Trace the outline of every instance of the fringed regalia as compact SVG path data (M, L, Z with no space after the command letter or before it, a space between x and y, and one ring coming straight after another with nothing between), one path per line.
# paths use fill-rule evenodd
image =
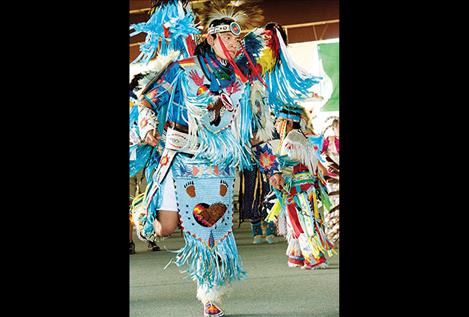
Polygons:
M318 166L321 138L306 135L301 129L293 129L285 136L286 132L281 133L281 140L279 155L283 166L282 170L286 183L281 191L275 190L278 201L269 213L268 220L277 220L279 232L285 236L288 242L288 247L286 253L288 257L288 266L293 267L302 267L306 269L326 267L326 253L329 257L334 253L333 246L324 232L324 210L329 210L331 206L325 180ZM283 107L279 116L297 122L301 121L299 117L302 110L298 107ZM280 129L286 131L285 126Z
M244 278L246 274L239 256L232 230L233 198L233 187L236 169L243 170L252 168L253 161L260 165L263 173L270 175L278 171L278 163L267 142L272 136L273 124L267 99L279 103L284 99L298 100L308 96L307 90L319 80L298 71L291 64L284 44L275 29L271 30L260 28L248 33L242 41L242 53L223 62L210 49L200 50L193 57L189 44L199 32L192 25L194 12L177 1L162 1L162 5L153 11L153 15L147 23L132 26L136 31L148 33L147 40L141 47L142 53L136 61L147 62L159 52L158 56L141 75L133 91L139 100L130 115L130 125L133 141L130 150L131 174L146 166L151 178L141 203L133 207L133 215L138 238L153 241L156 237L153 225L162 203L164 190L175 191L178 208L186 245L176 252L174 263L179 266L185 265L187 274L198 284L197 296L203 302L219 300L225 286L234 281ZM150 131L156 131L161 138L156 148L144 143L145 136ZM239 25L230 24L229 29L235 36L239 29ZM254 139L261 149L253 151L251 144ZM264 87L269 82L276 90ZM160 159L155 163L155 156Z
M337 245L340 237L340 185L340 172L339 149L339 139L334 136L328 136L324 141L322 151L323 155L327 161L328 173L326 180L332 207L329 212L325 216L325 224L326 226L325 231L330 241Z

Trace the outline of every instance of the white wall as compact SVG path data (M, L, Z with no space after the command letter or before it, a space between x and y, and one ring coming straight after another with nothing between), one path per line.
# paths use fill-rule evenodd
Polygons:
M324 112L319 109L326 103L332 92L332 82L325 73L319 60L319 56L317 48L317 44L330 43L335 43L339 42L339 38L329 40L294 43L288 45L288 49L294 60L298 65L313 75L320 76L324 78L321 83L313 87L313 91L324 97L324 100L320 101L315 101L303 102L302 104L305 108L312 109L315 116L313 123L316 132L321 132L326 127L325 122L326 119L331 116L339 116L339 111L332 111Z

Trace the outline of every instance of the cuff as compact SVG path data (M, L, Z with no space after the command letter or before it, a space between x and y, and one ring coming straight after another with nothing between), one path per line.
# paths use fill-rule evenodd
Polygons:
M143 140L145 139L147 133L152 130L157 129L158 123L157 118L155 114L152 110L145 107L139 107L138 125L140 134L140 139Z

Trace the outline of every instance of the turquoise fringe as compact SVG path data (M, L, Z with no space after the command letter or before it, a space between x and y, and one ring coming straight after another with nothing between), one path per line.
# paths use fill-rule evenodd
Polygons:
M153 147L149 145L145 145L137 144L129 147L129 156L135 151L136 155L136 159L134 160L129 160L129 176L132 177L134 176L144 168L146 167L148 162L152 155Z
M273 70L265 74L265 81L267 85L267 92L269 104L273 107L274 112L278 117L278 112L285 107L295 107L296 103L311 96L311 92L310 90L312 86L319 83L322 77L315 76L298 72L294 67L294 65L290 65L286 56L282 49L279 49L280 59L276 64ZM301 109L300 105L297 105L298 109Z
M256 121L253 115L252 110L252 106L250 102L250 98L251 92L250 85L246 85L243 95L240 101L239 109L240 113L240 133L241 139L240 141L242 146L251 140L253 136L253 125Z
M228 166L235 167L239 166L242 169L252 169L250 141L250 137L252 137L252 126L253 116L249 100L249 94L246 94L240 101L241 122L250 122L246 127L241 124L240 135L240 139L237 139L233 134L231 127L217 133L214 133L204 128L198 129L198 139L199 147L193 158L209 159L213 165L219 165L221 169ZM199 111L204 112L208 104L212 102L215 97L205 93L198 95L194 95L188 83L187 78L183 78L180 83L182 86L186 100L194 107L199 109ZM201 119L197 114L193 114L198 126L202 126Z
M246 278L246 273L243 269L240 257L239 257L233 233L229 233L226 238L221 240L212 250L203 242L193 236L189 232L184 232L184 237L186 242L185 246L177 251L177 256L174 262L179 268L187 263L187 268L185 272L195 281L202 285L208 285L209 288L225 285L234 281Z

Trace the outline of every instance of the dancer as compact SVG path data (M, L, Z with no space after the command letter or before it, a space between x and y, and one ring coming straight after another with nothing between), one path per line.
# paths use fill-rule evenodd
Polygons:
M340 205L339 176L340 169L339 154L340 145L339 132L339 117L331 117L326 122L332 119L332 123L326 127L323 133L324 135L328 129L331 128L333 134L325 137L321 152L327 161L328 173L326 178L332 205L331 209L325 216L326 229L325 231L330 241L336 245L336 249L339 242L340 232L340 216L339 209Z
M308 135L300 125L301 117L306 117L301 106L295 104L282 107L278 110L276 128L280 135L279 158L282 162L282 169L285 176L285 185L273 183L278 201L269 214L267 219L271 221L276 219L279 227L279 233L286 236L288 243L287 254L289 267L300 267L304 269L315 269L327 267L326 252L330 257L333 253L333 245L328 239L324 232L324 217L321 210L330 208L330 203L327 193L326 184L323 177L324 168L319 160L320 148L316 143L317 138L313 135Z
M255 167L252 171L248 170L242 172L240 182L241 184L239 194L240 206L239 217L241 223L246 219L250 219L251 231L253 239L253 244L259 244L265 241L270 244L274 243L276 230L274 222L266 222L261 220L266 219L267 213L266 204L265 200L270 190L270 185L265 175L260 172L259 168ZM265 228L265 236L263 233L262 223L264 222Z
M296 69L286 50L280 26L270 23L249 33L241 40L241 28L248 29L260 24L261 12L255 5L245 3L237 7L222 1L210 1L199 14L206 33L194 50L193 45L198 38L198 30L193 24L195 18L188 2L158 1L148 22L131 26L137 32L148 32L147 40L141 47L142 54L136 60L147 63L157 54L153 69L145 72L134 90L139 102L131 116L131 129L137 137L131 150L131 165L136 168L147 165L148 154L143 150L149 146L157 150L161 157L158 163L150 168L151 178L142 203L132 209L138 237L143 240L151 240L170 235L180 223L184 233L185 246L178 251L174 261L177 266L187 265L186 271L197 284L197 298L204 304L204 316L223 316L221 297L232 282L244 278L245 274L232 232L233 190L236 170L252 169L253 161L276 183L282 182L277 160L267 142L271 138L273 127L268 103L275 104L306 98L310 87L319 82L318 78Z

